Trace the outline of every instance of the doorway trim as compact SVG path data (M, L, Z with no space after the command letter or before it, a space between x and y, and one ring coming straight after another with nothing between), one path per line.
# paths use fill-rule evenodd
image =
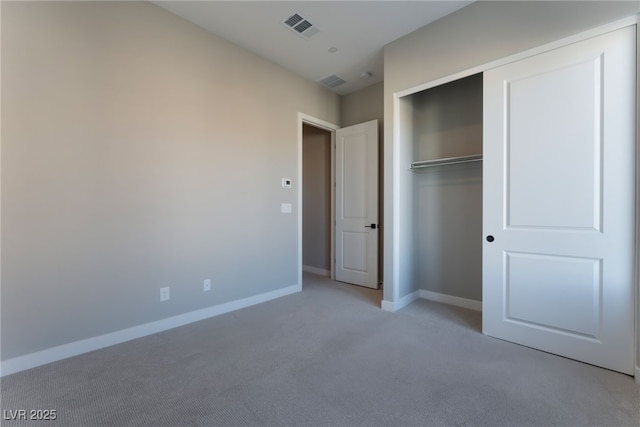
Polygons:
M298 112L297 162L297 203L298 209L297 216L298 226L297 230L298 236L297 240L298 248L298 284L302 287L302 274L303 264L302 253L303 249L302 232L302 222L303 218L302 213L303 196L302 192L303 186L303 125L306 124L330 132L331 136L330 148L331 150L331 180L332 184L330 187L331 195L330 216L331 214L330 247L331 251L330 260L330 271L331 279L335 279L335 131L341 127L334 124L300 112Z

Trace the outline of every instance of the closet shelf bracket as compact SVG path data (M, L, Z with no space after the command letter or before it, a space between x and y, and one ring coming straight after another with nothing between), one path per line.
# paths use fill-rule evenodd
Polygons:
M481 161L483 157L481 153L477 155L471 155L455 157L444 158L431 160L411 162L410 165L409 170L417 170L419 169L437 166L446 165L465 163Z

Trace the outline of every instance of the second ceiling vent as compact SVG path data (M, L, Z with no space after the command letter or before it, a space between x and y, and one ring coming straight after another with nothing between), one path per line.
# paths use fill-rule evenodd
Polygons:
M346 83L346 81L334 74L317 81L319 83L327 87L332 89L336 87L345 83Z
M309 20L299 13L294 13L282 22L282 24L297 34L306 39L308 39L319 31Z

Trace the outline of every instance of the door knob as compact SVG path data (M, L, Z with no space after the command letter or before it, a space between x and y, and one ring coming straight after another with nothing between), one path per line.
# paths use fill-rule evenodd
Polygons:
M369 225L364 226L367 228L376 229L377 227L377 225L376 224L373 224Z
M494 240L494 236L490 235L489 234L486 238L487 241L489 242L493 242Z

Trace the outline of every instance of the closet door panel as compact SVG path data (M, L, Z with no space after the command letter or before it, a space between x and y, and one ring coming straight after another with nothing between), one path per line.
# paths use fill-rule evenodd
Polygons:
M484 74L484 117L483 228L486 237L483 248L483 330L485 334L629 374L633 373L634 340L635 132L635 37L635 25L490 70Z
M507 132L505 136L508 182L506 226L511 227L537 227L589 229L595 231L600 229L601 192L602 98L602 56L598 55L585 61L534 75L508 81L504 93ZM565 203L570 196L571 204ZM561 205L564 209L553 209Z

